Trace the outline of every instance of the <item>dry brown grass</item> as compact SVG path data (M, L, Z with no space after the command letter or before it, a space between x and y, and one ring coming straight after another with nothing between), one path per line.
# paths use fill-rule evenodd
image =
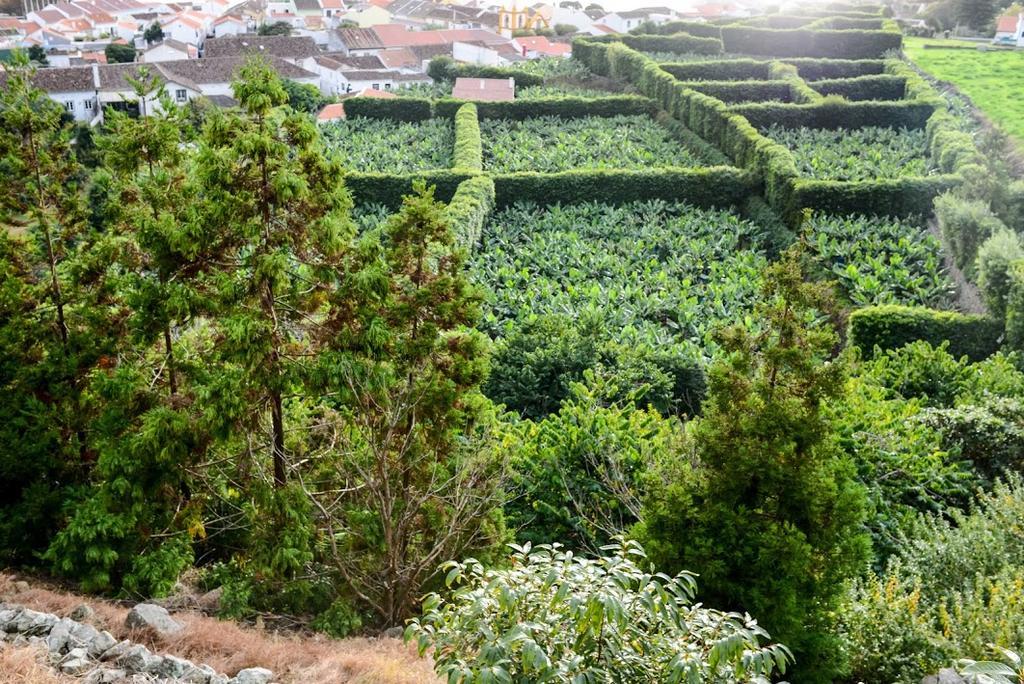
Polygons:
M247 667L267 667L275 673L276 680L288 684L432 684L440 682L433 673L431 662L416 655L414 648L396 639L353 638L337 640L324 637L279 634L208 617L195 612L178 612L173 615L186 626L182 633L169 638L137 630L126 630L123 625L128 608L115 602L83 597L60 589L32 583L28 590L16 590L13 576L0 573L0 599L38 610L66 616L78 605L85 603L94 609L95 614L89 621L99 628L109 630L117 639L129 639L145 644L156 652L177 655L230 674ZM40 684L47 683L60 680L40 680Z
M8 645L0 645L0 684L67 684L75 680L55 673L45 662L43 651L33 647L15 647Z

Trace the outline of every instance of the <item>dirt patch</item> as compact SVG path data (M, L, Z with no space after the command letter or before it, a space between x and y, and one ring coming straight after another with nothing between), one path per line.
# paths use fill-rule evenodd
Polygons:
M441 682L433 673L431 660L418 657L414 647L392 638L366 638L332 639L320 635L304 636L272 632L206 616L194 611L172 611L174 618L186 626L181 633L171 636L161 636L142 630L128 630L123 625L130 605L113 601L91 598L33 581L25 585L9 574L0 574L0 601L9 601L35 610L66 616L83 603L93 609L94 614L83 621L110 632L116 639L129 639L145 645L154 652L179 656L231 675L247 667L266 667L274 672L276 681L286 684L433 684ZM0 684L8 682L37 682L26 678L4 679L0 675ZM39 684L59 683L69 680L56 678L40 679ZM19 664L26 656L22 654L17 656ZM6 672L4 665L0 662L0 672Z

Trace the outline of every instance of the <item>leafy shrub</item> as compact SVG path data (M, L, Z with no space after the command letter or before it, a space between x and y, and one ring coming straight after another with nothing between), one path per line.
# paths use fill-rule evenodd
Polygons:
M424 617L411 621L405 639L415 639L422 654L432 647L436 671L448 681L540 681L558 683L593 681L623 681L654 684L689 682L767 682L774 672L784 673L791 656L783 646L764 644L769 637L752 618L692 605L696 581L685 572L671 578L642 570L643 550L633 541L605 548L615 554L592 559L571 555L555 545L513 547L510 569L485 569L479 562L449 563L446 584L457 587L447 601L434 594L424 601Z
M970 373L968 366L949 352L950 346L946 341L934 347L928 341L915 341L900 348L887 350L867 365L865 372L874 382L905 399L919 398L929 407L952 407L963 384Z
M528 421L517 422L510 427L506 442L511 453L511 485L506 515L509 526L518 530L518 541L542 543L558 541L573 549L596 551L638 521L643 477L654 463L664 460L676 445L680 425L673 419L663 418L656 410L640 408L631 401L608 402L602 394L607 388L590 372L587 384L576 384L558 411L536 422Z
M450 221L453 234L461 245L471 250L478 244L485 223L495 201L495 193L493 180L485 176L479 176L462 181L445 211L446 218Z
M956 451L973 463L974 467L989 478L999 477L1007 468L1024 473L1024 406L1019 399L999 398L989 398L985 403L930 411L925 414L925 422L943 435L945 448Z
M1015 261L1024 259L1024 245L1017 234L1007 229L1001 229L992 233L979 248L976 264L977 282L990 314L997 319L1006 320L1006 308L1011 286L1010 273L1010 265Z
M452 162L453 168L471 171L482 171L482 144L477 109L473 103L466 103L456 113L454 123L454 150Z
M1006 228L991 211L986 203L979 201L962 199L950 193L946 193L936 198L934 203L935 215L956 263L969 279L974 280L976 276L975 266L979 248L988 237Z
M851 101L870 100L899 100L904 97L906 85L906 79L902 77L888 74L868 75L853 78L835 79L823 79L814 83L813 88L823 95L839 95Z
M762 28L729 25L722 27L722 39L725 51L749 54L760 54L785 57L820 57L850 59L878 58L890 50L901 48L902 36L898 31L849 29L845 30L781 29Z

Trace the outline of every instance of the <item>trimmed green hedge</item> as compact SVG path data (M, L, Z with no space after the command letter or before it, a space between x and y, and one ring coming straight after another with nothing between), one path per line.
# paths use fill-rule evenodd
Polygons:
M480 172L483 168L483 158L482 143L477 108L473 103L466 103L457 110L454 119L454 141L453 168L471 172Z
M814 82L812 88L822 95L839 95L851 101L882 100L890 101L903 99L906 91L906 78L887 74L869 75L846 79L825 79Z
M485 222L495 203L495 187L493 179L487 176L477 176L461 182L446 209L446 216L451 223L453 231L459 243L471 251L479 242Z
M924 308L889 305L863 308L853 312L849 319L848 339L850 344L860 349L865 356L872 356L876 347L884 350L900 348L911 342L922 340L936 346L945 341L949 341L949 352L957 357L966 356L973 361L983 360L998 351L1002 334L1002 323L984 316L970 315Z
M703 54L714 55L723 53L723 42L717 38L696 36L685 33L678 33L671 35L611 35L594 38L595 42L620 42L633 49L644 52L669 52L683 54Z
M746 59L716 61L673 63L663 63L659 66L668 73L681 81L730 81L767 80L770 76L770 62Z
M862 213L886 214L895 216L930 215L932 211L932 201L936 196L958 184L961 179L957 176L943 175L854 182L802 179L795 182L792 195L792 204L786 215L792 219L804 208L809 208L817 212L842 215Z
M488 78L499 79L513 78L517 88L543 85L544 81L543 76L509 67L486 66L454 62L450 57L441 56L433 58L427 72L434 77L440 76L443 80L452 81L456 78L461 77Z
M659 24L652 22L644 22L629 32L634 35L671 35L683 33L698 37L721 39L721 26L708 23L679 20Z
M803 104L817 103L823 98L820 94L809 86L799 75L795 66L779 61L771 63L769 72L772 79L785 82L789 91L789 98L782 100Z
M1008 275L1010 282L1010 287L1006 305L1006 317L1005 328L1006 344L1009 349L1024 352L1024 261L1018 261L1011 264Z
M436 187L435 195L438 200L447 202L453 197L460 183L471 177L469 174L453 170L440 170L405 174L393 174L350 172L344 175L344 183L352 194L357 204L382 204L392 209L396 209L401 205L402 197L412 193L414 180L422 179L428 184Z
M780 57L819 57L849 59L861 59L881 57L887 51L901 48L902 36L898 31L777 29L729 25L722 27L722 40L725 51L730 53L753 54Z
M792 102L792 95L790 83L786 81L753 80L751 81L703 81L684 83L686 87L728 103L757 102L772 100L778 100L782 102Z
M393 98L354 97L343 100L346 117L362 117L411 122L421 121L432 117L431 104L430 99L412 98Z
M735 105L730 109L746 118L751 124L760 129L775 124L788 128L853 129L871 126L902 127L913 129L924 128L934 111L934 103L926 101L877 102L873 101L853 102L826 99L818 103L808 104L753 104Z
M595 201L613 204L623 204L639 200L662 199L668 201L685 201L701 207L715 206L728 207L742 203L756 188L751 174L733 167L712 167L696 169L607 170L574 170L551 174L525 172L494 176L497 207L505 207L519 201L526 201L544 205L559 203L566 204Z
M789 58L783 61L796 67L800 76L807 81L815 81L825 79L852 78L868 75L874 75L881 74L885 71L886 61L878 59L851 60L839 59Z
M703 166L730 166L732 161L719 149L703 139L665 111L660 111L656 117L656 122L668 131L671 136L686 148L695 154Z
M622 95L597 98L571 97L558 97L517 100L502 102L475 102L480 119L504 119L519 120L543 116L555 116L565 118L579 118L588 116L609 117L624 115L641 115L654 116L657 111L657 104L649 98L635 95ZM453 116L466 101L447 98L435 102L435 109L437 116Z

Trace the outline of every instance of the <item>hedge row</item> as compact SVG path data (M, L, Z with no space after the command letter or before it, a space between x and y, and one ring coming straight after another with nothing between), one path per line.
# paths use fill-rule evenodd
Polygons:
M839 95L849 100L855 101L878 100L900 100L904 98L906 87L906 81L904 77L886 74L879 75L869 75L852 78L818 80L813 85L813 89L823 95Z
M821 20L819 18L811 16L799 15L794 15L773 14L771 15L764 15L736 21L732 23L737 26L760 27L775 29L789 29L802 28Z
M431 101L427 99L398 97L394 98L354 97L343 100L346 117L363 117L412 122L420 121L431 118L432 114Z
M671 35L611 35L592 38L593 41L606 43L621 42L631 48L643 52L663 52L717 55L723 53L723 46L722 39L696 36L686 33L678 33Z
M673 21L660 24L648 21L642 23L629 33L636 35L672 35L680 33L685 33L692 36L721 39L721 27L710 23L690 21Z
M420 179L436 187L435 198L447 202L452 198L461 183L472 175L454 170L440 170L403 174L395 174L352 172L346 173L344 180L346 187L352 192L356 204L381 204L395 210L401 205L402 197L413 192L413 183Z
M796 67L801 77L807 81L814 81L826 79L851 78L868 75L882 74L885 70L886 61L878 59L852 60L838 59L800 58L790 58L781 60Z
M803 179L795 181L791 201L793 211L805 208L824 213L842 215L862 213L882 213L895 216L928 215L932 214L932 200L941 193L959 184L960 176L939 175L924 177L907 177L856 182Z
M1001 322L988 317L922 308L888 305L862 308L853 312L849 318L848 341L867 357L874 355L876 347L882 350L897 349L915 341L924 340L935 346L948 341L950 353L957 357L966 356L975 361L983 360L998 351L1003 331Z
M1024 351L1024 261L1018 261L1011 264L1008 275L1010 282L1009 292L1007 296L1005 330L1006 344L1011 350Z
M757 80L749 81L703 81L684 83L687 88L716 98L724 102L731 103L758 102L770 100L777 100L783 102L792 102L791 84L787 81Z
M763 129L775 123L787 128L804 127L822 129L854 129L872 126L905 127L911 129L923 129L935 110L932 101L877 102L873 101L855 102L824 100L813 104L754 104L734 105L731 110L742 115L755 127Z
M820 94L809 86L798 74L796 67L787 63L775 61L770 64L770 78L786 83L790 96L781 100L802 104L809 104L819 102L822 98Z
M703 139L685 126L679 121L664 111L660 111L656 117L657 123L669 132L671 136L698 158L702 166L731 166L731 161L718 148Z
M639 200L661 199L668 201L684 201L702 207L714 206L727 207L741 204L757 187L751 173L732 167L711 167L698 169L592 170L574 170L551 174L526 172L494 176L497 206L504 207L520 201L534 202L543 205L558 203L569 204L592 201L616 204L623 204Z
M862 30L882 30L885 26L884 19L880 17L865 17L861 18L829 16L816 19L813 23L807 25L807 28L820 29L847 30L853 29Z
M479 243L484 224L495 203L495 187L493 179L483 175L470 178L461 182L451 199L446 210L446 216L450 221L457 240L462 245L471 250Z
M707 61L703 62L666 63L660 64L661 68L674 77L682 81L695 81L768 80L771 62L747 59L737 59L735 60Z
M656 103L648 98L635 95L619 95L599 98L569 97L555 97L497 102L475 102L479 118L484 119L496 118L518 120L543 116L555 116L565 118L579 118L588 116L607 117L622 115L641 115L654 116L657 111ZM435 112L437 116L449 117L454 115L465 102L451 98L445 98L435 102Z
M477 109L473 103L466 103L457 110L454 119L454 141L453 168L459 170L470 172L481 172L483 168L483 159L482 142Z
M514 68L457 63L449 57L441 56L431 60L429 72L432 77L440 77L444 80L452 81L459 77L467 77L501 79L514 78L516 87L525 87L538 86L544 84L544 77Z
M722 27L722 40L725 51L733 53L754 54L781 57L820 57L850 59L880 58L887 51L901 48L902 34L897 31L776 29L730 25Z

